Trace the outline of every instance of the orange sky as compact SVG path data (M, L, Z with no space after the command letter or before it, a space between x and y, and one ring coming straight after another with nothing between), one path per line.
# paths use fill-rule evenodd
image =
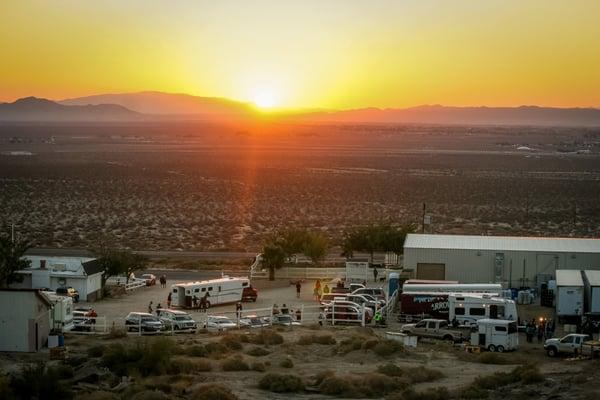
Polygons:
M434 1L361 1L341 0L319 1L186 1L106 0L99 2L73 0L37 1L0 1L0 102L31 95L56 99L100 93L153 90L225 97L287 108L314 108L403 107L424 104L508 106L530 104L553 106L600 106L600 0L546 1L446 0Z

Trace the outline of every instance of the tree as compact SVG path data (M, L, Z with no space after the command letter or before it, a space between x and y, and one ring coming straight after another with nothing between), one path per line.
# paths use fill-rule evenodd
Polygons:
M269 280L273 281L275 278L275 269L279 269L284 265L286 254L282 247L280 245L270 242L264 245L262 254L263 260L263 265L269 269Z
M416 227L414 225L398 226L394 226L388 223L383 224L356 228L350 231L346 232L342 245L343 255L350 258L356 250L370 253L371 263L373 260L375 251L390 252L397 254L402 254L405 239L407 234L415 231Z
M322 261L327 252L328 246L328 239L323 233L319 232L309 233L304 244L303 254L310 258L315 265Z
M310 237L310 233L304 229L291 229L279 233L274 239L273 242L280 246L286 255L286 257L290 257L295 254L303 252Z
M136 271L145 269L148 261L147 257L134 253L129 250L118 250L105 245L103 245L99 248L95 252L104 270L104 273L102 277L102 286L104 287L107 281L110 277L122 275L126 276L126 283L128 283L130 274Z
M17 271L30 267L30 261L23 258L24 254L31 246L30 242L20 239L12 240L7 236L0 236L0 287L9 287L10 284L14 282L22 282L23 278L22 274L17 273Z

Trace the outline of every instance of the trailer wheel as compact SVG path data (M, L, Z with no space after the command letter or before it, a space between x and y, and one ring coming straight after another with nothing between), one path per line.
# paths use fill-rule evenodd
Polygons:
M552 357L556 357L557 356L557 352L556 348L552 347L549 347L547 351L548 356Z
M497 351L496 350L496 347L492 344L491 343L488 347L488 351L493 352Z
M504 347L501 345L499 345L496 350L498 351L496 352L503 353L504 351Z

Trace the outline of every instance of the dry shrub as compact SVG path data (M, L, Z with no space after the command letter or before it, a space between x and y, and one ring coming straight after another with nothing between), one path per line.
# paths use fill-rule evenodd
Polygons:
M168 396L164 393L160 391L149 390L145 390L137 393L131 397L131 400L168 400Z
M264 372L266 371L266 367L264 363L258 362L254 362L253 364L252 362L251 369L253 371L260 372Z
M375 345L372 349L377 355L384 357L395 353L400 351L404 351L404 347L403 344L393 340L386 340L381 341Z
M402 380L393 378L379 373L367 373L369 374L339 376L333 375L324 378L318 387L321 392L326 395L342 397L380 397L392 392L405 388L407 384Z
M232 393L229 389L221 385L215 384L206 384L200 386L196 389L191 397L192 400L238 400L238 397Z
M246 337L241 335L235 334L227 334L227 335L221 338L220 343L224 345L226 347L231 350L237 351L243 349L243 343L242 338Z
M87 351L87 353L88 357L93 358L101 357L104 353L105 347L104 345L97 345L90 347Z
M439 387L437 388L431 388L420 392L416 392L410 388L398 393L394 393L393 395L386 397L386 400L447 400L453 397L446 387Z
M288 358L283 359L279 364L280 367L285 368L293 368L294 366L294 364L291 358L290 357L286 357Z
M416 383L429 382L440 379L445 375L441 371L434 369L427 368L422 366L418 366L420 367L411 368L407 370L405 377L412 383Z
M371 339L364 341L362 344L362 348L366 350L373 349L379 342L379 340L377 339Z
M270 354L271 353L267 350L261 347L256 346L247 351L246 354L251 355L249 356L260 357L265 356Z
M221 343L217 342L209 342L211 343L207 343L204 347L208 356L215 358L221 358L221 357L229 352L229 350L226 346Z
M191 360L183 358L176 358L171 361L168 372L171 374L192 374L200 372L207 372L212 370L212 364L207 360Z
M106 391L94 391L94 392L87 394L79 396L78 399L93 400L118 400L119 398L116 394Z
M335 372L332 370L326 370L318 373L314 376L314 386L318 386L327 378L329 378L335 376Z
M284 340L283 336L278 333L272 330L264 329L266 330L261 330L261 332L257 334L251 335L248 338L249 342L254 344L267 345L276 345L283 344Z
M326 334L320 335L314 334L309 335L303 335L298 339L298 344L303 345L317 344L326 345L336 345L336 340L332 335Z
M346 354L361 349L364 341L362 337L357 336L354 336L341 340L337 347L337 354Z
M209 355L209 353L205 346L199 345L194 345L189 347L188 346L185 350L185 354L189 356L196 357L205 357Z
M488 376L478 377L475 379L471 385L461 391L461 396L465 398L479 398L484 392L487 398L487 390L494 390L507 385L520 383L524 385L542 382L544 379L537 366L533 365L523 365L517 367L510 372L498 372Z
M278 393L291 392L298 392L304 390L304 384L301 378L295 375L288 374L284 374L268 373L261 378L259 382L259 388L265 390Z
M241 357L237 356L238 357L231 357L225 360L221 363L221 367L223 371L247 371L251 368L249 366Z

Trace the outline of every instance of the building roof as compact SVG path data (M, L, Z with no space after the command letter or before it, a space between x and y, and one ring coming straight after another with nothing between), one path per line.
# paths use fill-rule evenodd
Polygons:
M566 270L556 270L556 283L557 287L560 286L573 286L580 287L584 285L582 276L580 270Z
M585 274L590 286L596 286L594 287L600 286L600 271L596 270L585 270Z
M28 292L33 294L49 307L52 307L53 304L49 298L43 293L39 289L19 288L0 288L0 292Z
M455 249L478 250L530 251L556 253L556 252L577 253L600 253L600 239L574 238L553 238L531 237L489 236L464 235L420 234L408 234L404 246L405 249L413 248L432 249Z
M86 275L90 276L95 274L104 272L104 269L100 260L98 259L92 259L94 260L87 261L82 263L82 265Z

